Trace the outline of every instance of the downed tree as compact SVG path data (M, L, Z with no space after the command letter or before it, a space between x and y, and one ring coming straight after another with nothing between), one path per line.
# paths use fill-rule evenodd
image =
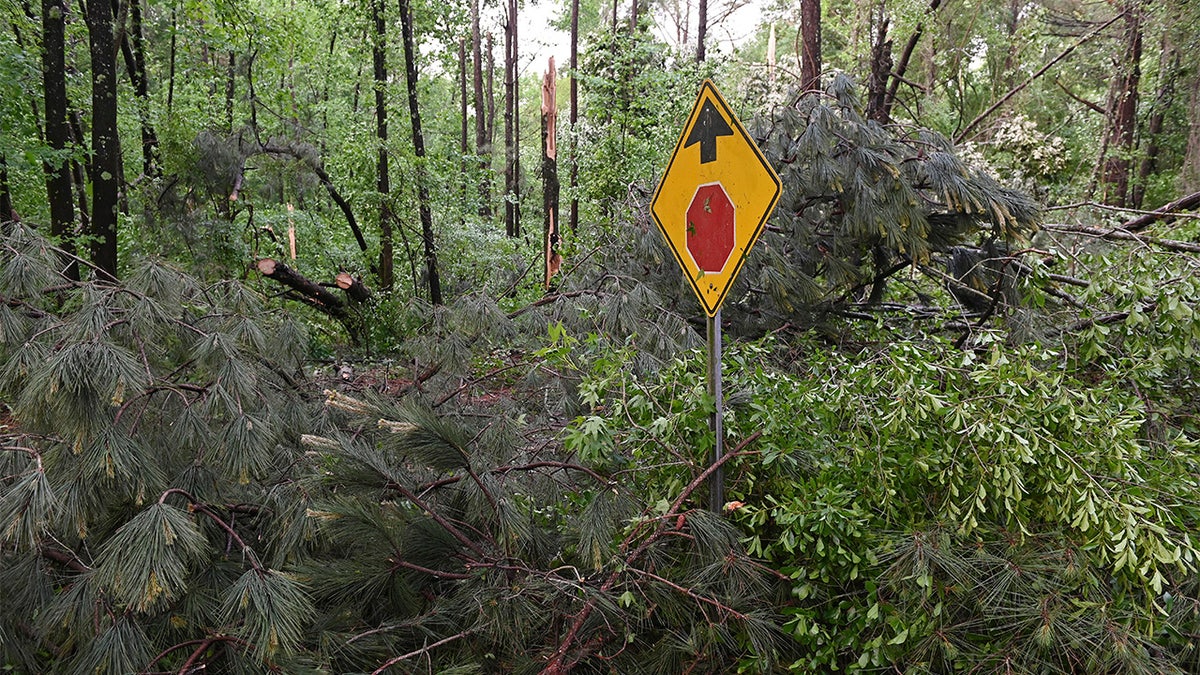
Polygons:
M273 280L288 288L287 296L310 306L338 321L345 327L353 344L358 345L364 344L366 336L361 318L358 313L352 310L343 299L321 284L313 281L279 261L272 258L264 258L256 261L256 268L265 277ZM348 273L342 272L337 275L335 284L344 290L356 302L361 302L370 297L370 292L360 281Z

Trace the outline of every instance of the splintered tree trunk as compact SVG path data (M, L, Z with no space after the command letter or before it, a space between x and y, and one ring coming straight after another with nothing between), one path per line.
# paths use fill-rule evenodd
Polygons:
M388 138L386 92L388 77L386 61L386 28L384 14L383 0L370 0L374 27L374 38L372 52L373 60L377 147L377 190L379 201L380 255L378 267L380 287L387 292L394 285L394 262L393 229L389 203L390 199L390 184L388 166L387 142Z
M1102 198L1105 204L1121 207L1127 206L1129 197L1129 184L1137 121L1138 88L1140 83L1140 61L1142 53L1142 31L1141 26L1142 8L1139 0L1126 0L1122 14L1124 26L1123 37L1116 59L1114 75L1111 85L1111 98L1113 105L1109 112L1108 128L1106 133L1108 154L1105 160L1102 178Z
M431 303L436 305L443 304L432 221L431 202L428 186L427 168L425 162L426 154L417 93L417 72L414 38L413 20L409 0L399 0L402 36L406 65L407 90L414 152L416 159L416 178L418 194L418 206L421 225L427 279Z
M547 71L543 79L542 90L542 138L543 160L542 164L544 220L544 260L545 266L544 287L548 292L551 287L551 279L559 270L562 260L559 250L560 233L559 228L559 186L556 146L557 127L556 72L554 58L550 57Z
M820 89L820 75L822 67L821 46L821 11L820 0L801 0L800 4L801 18L802 51L801 66L801 91L810 91Z
M117 275L117 215L119 192L119 140L117 124L117 91L113 16L109 4L100 0L88 2L87 15L91 61L92 103L92 205L91 250L92 262L105 274L114 279Z
M577 79L578 61L579 0L571 0L570 31L570 60L571 76L569 88L569 100L570 110L569 115L571 140L569 187L571 196L569 220L569 228L572 233L577 232L579 215L578 211L579 203L577 196L578 178L578 140L578 83Z
M47 145L57 158L44 163L51 222L51 233L66 252L74 253L73 231L74 227L74 210L72 202L72 179L69 165L64 152L70 145L71 133L68 117L68 104L66 88L65 53L65 9L62 0L42 0L43 46L42 50L44 103L46 117L45 134ZM69 278L78 280L78 267L74 261L68 261L66 273ZM6 221L10 216L11 204L7 210L1 210L0 215Z

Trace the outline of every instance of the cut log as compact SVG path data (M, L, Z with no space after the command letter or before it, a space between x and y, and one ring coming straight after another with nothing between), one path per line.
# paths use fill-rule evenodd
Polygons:
M343 271L336 275L335 280L337 287L345 291L350 298L356 302L366 302L371 296L371 291L358 279L349 273Z
M1160 220L1167 221L1174 220L1180 211L1185 211L1200 207L1200 192L1195 192L1179 198L1151 212L1142 215L1124 223L1122 228L1131 232L1137 232Z
M264 276L280 283L296 293L296 298L335 318L343 321L346 317L346 308L344 303L338 296L277 260L268 258L258 260L256 266L259 272Z

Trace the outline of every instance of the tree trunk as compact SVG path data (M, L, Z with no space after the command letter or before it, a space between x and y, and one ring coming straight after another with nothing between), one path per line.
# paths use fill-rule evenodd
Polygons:
M510 0L508 8L508 16L505 28L505 154L505 234L510 237L519 236L520 232L516 206L518 161L516 136L518 107L517 103L516 62L516 18L515 2Z
M71 132L68 117L68 104L66 88L65 51L65 7L62 0L42 0L43 41L42 60L46 143L55 157L44 164L50 217L51 233L58 241L59 246L69 253L74 254L74 212L72 192L72 179L66 153L70 146ZM65 273L70 279L79 280L77 263L68 259ZM10 216L11 205L8 210L0 210L4 220Z
M897 99L899 87L905 76L913 54L918 43L924 32L924 23L918 23L906 43L903 51L891 77L884 103L884 107L888 117L890 118ZM942 0L931 0L926 14L931 14L938 9L941 4Z
M232 134L234 127L234 105L236 77L236 57L234 52L231 50L228 54L225 96L225 126L228 133Z
M106 275L114 279L117 277L117 213L120 181L119 142L117 123L117 90L113 17L110 6L102 0L92 0L87 6L87 20L90 44L92 95L92 201L91 254L93 264Z
M1188 118L1189 126L1184 161L1179 180L1181 191L1186 193L1200 191L1200 68L1192 68L1188 108Z
M698 22L696 62L703 63L706 57L706 51L705 47L707 34L708 12L708 4L707 0L699 0L698 5Z
M867 101L867 117L881 124L887 124L890 120L886 103L887 97L887 88L891 75L893 62L892 53L892 42L888 35L889 20L881 2L874 23L875 28L871 46Z
M1142 209L1148 180L1157 168L1157 161L1160 150L1159 140L1163 131L1166 113L1173 103L1175 83L1180 64L1179 54L1170 44L1164 34L1162 55L1159 70L1159 86L1144 133L1145 147L1138 171L1137 179L1133 185L1131 198L1133 208Z
M819 90L822 65L821 48L821 11L820 0L800 0L802 44L801 73L801 91Z
M406 77L413 146L416 159L416 178L418 194L418 205L421 224L426 272L431 302L436 305L442 304L442 295L436 253L432 221L431 200L427 184L426 154L417 93L417 71L413 23L409 0L399 0L402 35L406 64Z
M377 194L379 201L380 252L378 266L380 287L385 291L391 290L394 284L393 226L390 210L390 187L387 144L388 136L386 96L388 77L386 61L386 27L384 17L383 0L371 0L371 8L374 27L374 38L372 47L377 151Z
M0 223L10 222L15 219L13 209L9 179L7 160L6 156L0 152Z
M459 63L460 67L459 80L460 114L460 169L462 181L460 192L460 197L463 208L460 214L460 224L465 226L466 220L465 204L469 203L470 182L469 178L470 168L467 157L470 150L469 137L468 89L467 84L469 63L467 55L466 39L460 39L459 48Z
M1129 182L1133 156L1137 121L1138 89L1140 82L1140 60L1142 53L1142 8L1139 0L1126 0L1122 16L1124 25L1123 37L1116 57L1114 76L1111 86L1113 107L1109 112L1108 128L1106 134L1109 155L1105 159L1102 180L1102 200L1109 205L1125 207L1129 200Z
M570 31L570 62L571 76L569 88L569 100L570 110L569 115L571 140L569 186L571 195L569 219L569 229L573 235L578 230L579 202L577 197L578 177L578 130L577 126L578 118L578 44L579 22L579 0L571 0Z
M492 219L491 198L491 184L488 174L491 162L491 149L488 144L485 112L487 108L484 91L484 61L482 53L482 36L480 24L480 0L472 0L471 9L472 55L474 70L473 84L475 125L475 148L478 159L478 181L479 201L478 215L486 222Z
M551 279L558 271L561 265L562 258L559 252L559 190L560 186L557 167L557 127L556 72L554 58L550 56L548 69L543 79L542 90L542 141L543 159L542 163L544 226L543 238L544 250L544 288L548 293L551 288Z
M142 9L140 0L128 0L130 4L130 22L133 64L129 69L139 107L138 113L142 140L143 172L147 177L156 178L161 176L159 145L155 130L149 119L150 100L146 67Z

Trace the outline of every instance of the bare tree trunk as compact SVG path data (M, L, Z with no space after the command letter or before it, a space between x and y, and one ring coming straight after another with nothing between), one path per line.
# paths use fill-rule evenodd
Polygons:
M460 39L459 48L459 62L460 66L459 81L460 113L461 120L460 137L460 168L462 180L460 195L464 208L461 212L460 224L465 224L465 206L468 202L470 189L468 156L470 150L469 141L469 130L467 73L469 66L465 39Z
M1166 111L1173 103L1176 78L1178 74L1180 63L1179 53L1170 43L1168 37L1164 34L1159 71L1159 86L1144 133L1145 147L1138 170L1137 179L1133 185L1131 199L1133 208L1142 209L1148 180L1157 168L1157 161L1160 150L1159 142L1164 126Z
M569 183L571 194L569 221L569 228L572 234L577 233L579 213L578 211L579 203L577 196L578 178L578 130L577 126L578 118L578 48L579 16L579 0L571 0L570 37L570 60L571 76L569 88L569 101L570 109L569 116L571 136L571 158Z
M904 79L914 51L924 32L924 23L918 23L906 44L892 74L884 103L885 110L889 118L894 108L898 94L900 84ZM926 14L931 14L938 9L941 4L942 0L931 0Z
M12 221L16 218L14 214L9 181L7 158L3 153L0 153L0 223Z
M705 46L707 33L708 13L708 4L707 0L699 0L698 7L698 22L696 62L703 63L706 57L706 51Z
M819 90L822 65L821 48L821 11L820 0L800 0L802 44L801 73L801 91Z
M158 153L159 142L149 118L149 91L145 60L141 4L141 0L127 0L130 20L130 34L121 41L121 50L125 61L126 67L137 101L137 112L141 134L143 164L142 171L145 176L155 178L161 175Z
M1190 89L1188 109L1189 127L1184 162L1179 179L1181 191L1185 193L1200 191L1200 68L1193 68Z
M117 213L120 181L119 140L117 125L117 90L113 17L110 6L102 0L94 0L88 3L87 19L91 59L92 105L92 207L91 250L92 262L105 274L114 279L117 277Z
M171 33L169 45L169 65L168 78L167 113L169 118L173 108L173 104L175 85L176 62L177 50L177 3L173 3L171 11Z
M1141 7L1140 0L1126 0L1123 13L1124 25L1123 38L1116 60L1116 67L1112 83L1113 101L1107 132L1109 154L1105 161L1102 182L1102 198L1105 204L1123 207L1129 202L1129 185L1137 122L1138 89L1140 82L1140 60L1142 53Z
M234 51L228 53L226 86L225 93L225 126L227 132L232 133L234 122L234 101L236 90L236 57Z
M380 250L378 267L380 289L390 291L394 284L394 261L393 228L390 207L390 185L387 143L388 139L386 92L388 77L386 58L387 44L383 0L371 0L371 9L374 26L374 38L372 47L377 151L377 194L379 201Z
M506 28L506 81L505 137L506 145L505 178L505 222L506 234L512 238L520 235L520 215L519 202L520 198L519 97L518 64L518 33L517 29L518 11L516 0L509 0Z
M65 152L70 146L71 130L69 125L65 62L65 7L62 0L42 0L43 46L42 50L44 105L46 117L45 128L45 141L57 158L44 163L51 222L51 233L58 241L60 246L70 254L74 254L74 210L72 200L72 178ZM79 273L77 263L69 259L65 273L69 278L77 280ZM11 216L11 203L8 209L0 209L0 217L6 220Z
M541 108L543 161L542 166L544 218L543 243L544 247L544 288L548 293L551 288L551 279L559 270L562 260L559 250L560 233L559 228L559 191L560 185L557 167L557 125L556 74L554 58L550 57L547 71L543 79Z
M442 294L439 275L432 221L431 200L427 183L426 153L417 92L417 77L416 54L413 21L409 0L399 0L402 35L406 64L406 77L413 146L416 159L416 174L418 197L418 206L421 225L427 279L431 302L436 305L442 304Z
M892 53L892 42L888 35L889 20L886 14L882 3L880 3L874 21L874 34L871 45L870 68L868 81L867 110L867 117L882 124L888 123L890 119L886 104L888 83L891 75L893 62Z
M475 142L478 159L478 186L480 202L478 212L479 216L486 221L492 218L491 198L491 186L488 172L491 162L491 149L488 145L485 112L487 108L484 95L484 62L482 54L482 36L480 26L480 0L472 0L471 9L472 55L474 70L473 82L475 125Z

